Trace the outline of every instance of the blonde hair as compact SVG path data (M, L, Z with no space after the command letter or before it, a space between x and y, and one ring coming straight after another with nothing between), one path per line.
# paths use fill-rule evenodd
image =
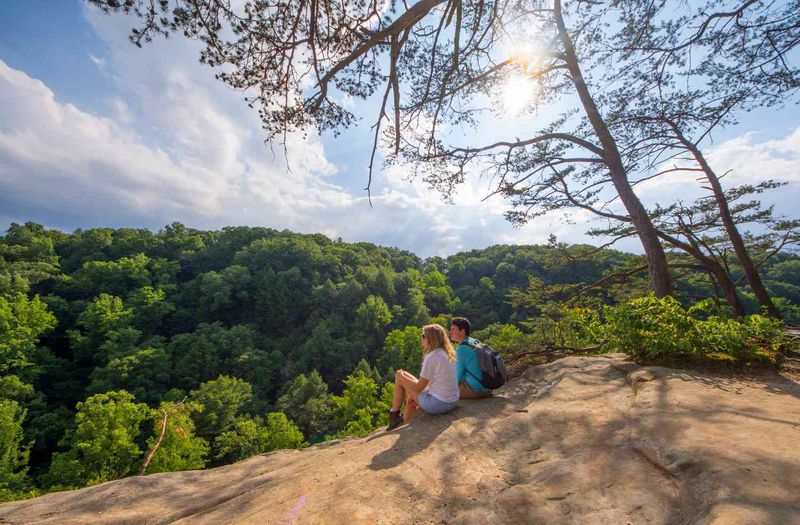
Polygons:
M424 354L439 348L443 349L446 353L450 362L455 362L456 358L455 351L444 328L438 324L423 325L423 336L424 334L423 344Z

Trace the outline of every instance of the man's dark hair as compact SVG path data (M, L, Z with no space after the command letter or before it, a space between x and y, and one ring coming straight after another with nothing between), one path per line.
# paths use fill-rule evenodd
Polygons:
M471 323L467 318L463 317L456 317L452 319L451 324L456 326L461 330L465 331L466 336L469 336L471 331Z

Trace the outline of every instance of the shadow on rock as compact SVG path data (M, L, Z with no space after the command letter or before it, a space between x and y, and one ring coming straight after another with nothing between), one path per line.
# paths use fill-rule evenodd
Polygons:
M504 411L511 402L508 398L498 396L480 400L461 400L458 407L450 413L438 416L433 416L426 414L419 415L410 423L390 432L380 432L367 439L370 441L398 434L399 436L393 446L377 454L368 467L372 470L381 470L395 467L427 448L449 427L460 420L471 418L478 419L490 418L494 415Z

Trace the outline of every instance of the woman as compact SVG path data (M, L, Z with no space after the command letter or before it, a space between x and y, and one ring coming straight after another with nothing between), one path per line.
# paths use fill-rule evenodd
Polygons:
M417 407L430 414L443 414L455 409L459 396L459 389L456 381L455 362L455 352L444 328L437 324L423 326L421 337L424 355L419 379L409 372L402 370L396 371L392 406L389 412L389 424L386 430L392 430L404 422L408 422L416 413ZM400 409L405 399L406 404L405 411L401 416Z

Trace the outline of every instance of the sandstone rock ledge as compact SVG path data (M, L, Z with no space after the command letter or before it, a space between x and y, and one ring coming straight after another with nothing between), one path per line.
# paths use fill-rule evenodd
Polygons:
M450 416L424 416L393 432L296 451L281 451L213 470L162 474L131 478L0 506L0 523L116 524L165 523L209 524L320 523L435 523L439 524L552 523L657 524L690 523L782 524L800 523L800 386L774 373L748 380L656 367L642 368L626 361L623 354L592 357L572 357L529 369L490 400L464 401Z

